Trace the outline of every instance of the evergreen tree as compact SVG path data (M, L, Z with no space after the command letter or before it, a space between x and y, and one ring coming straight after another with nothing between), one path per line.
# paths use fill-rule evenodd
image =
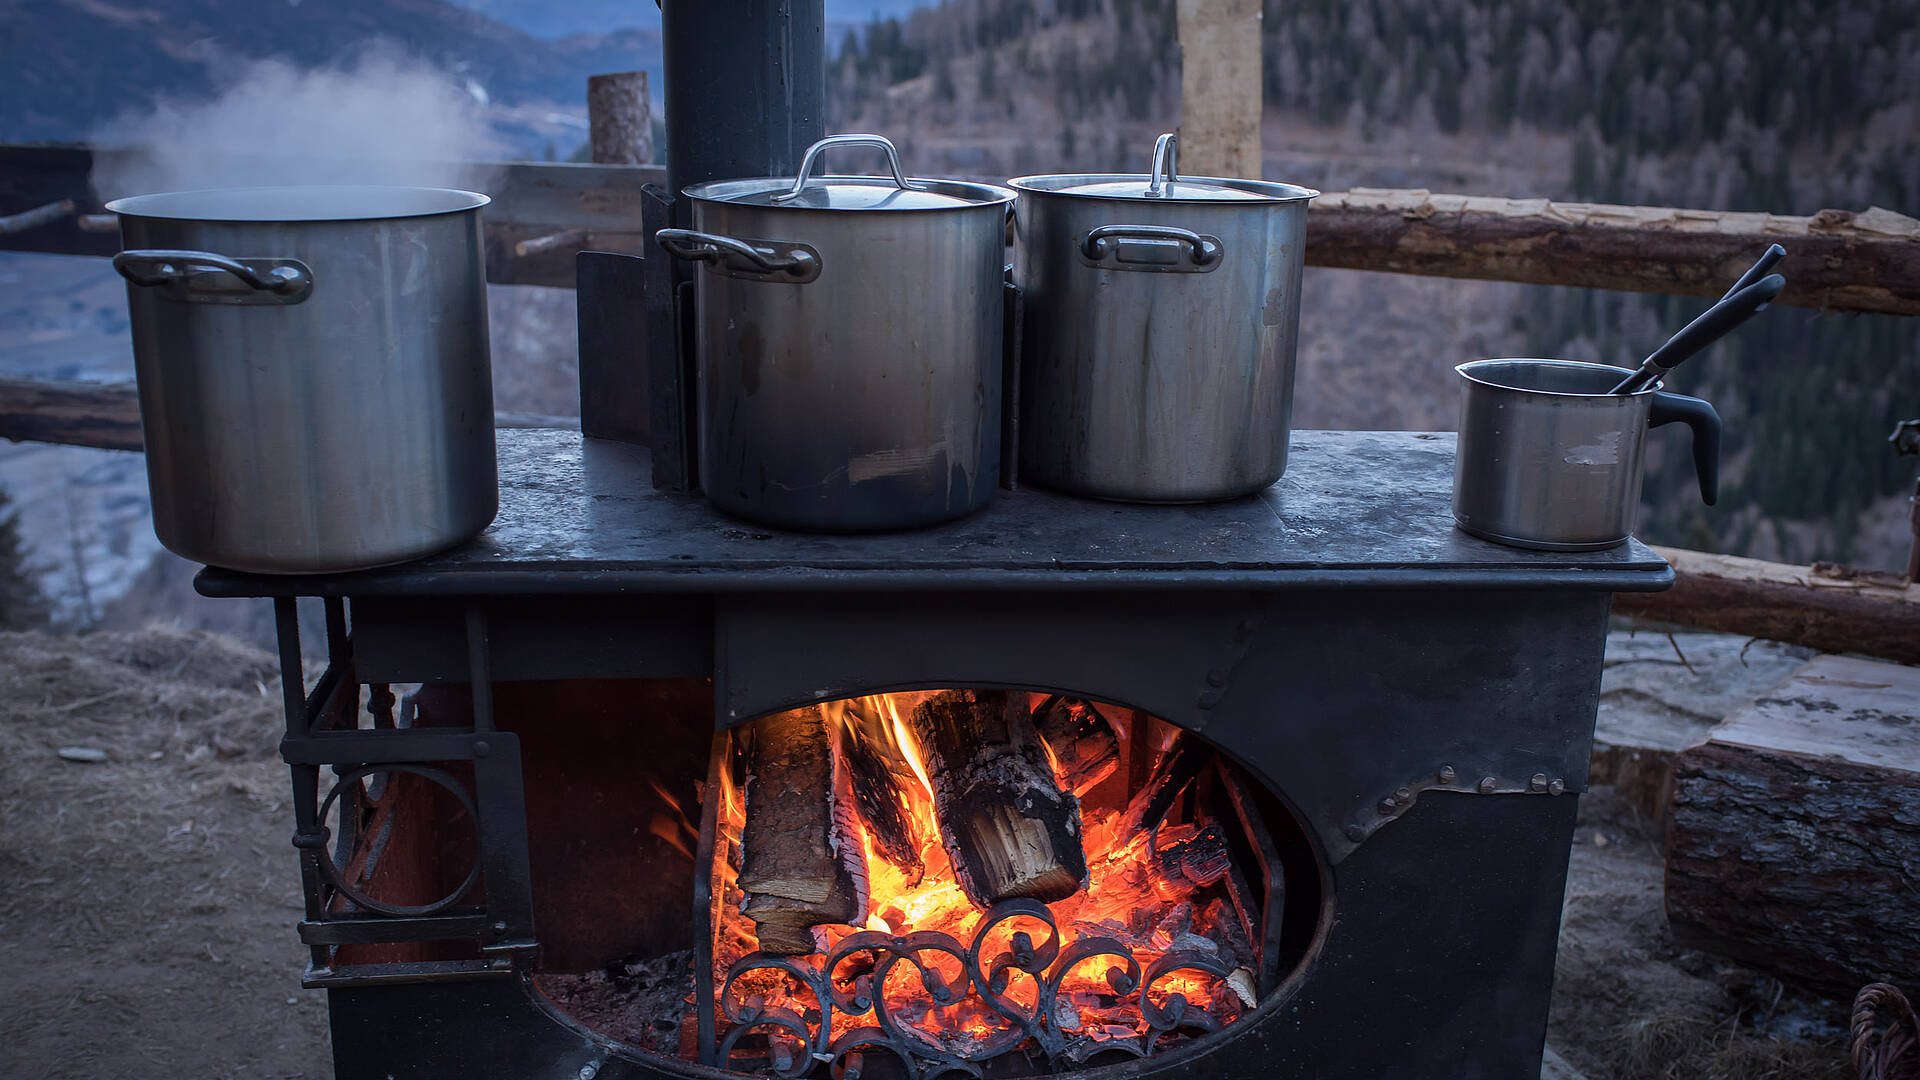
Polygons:
M8 510L13 500L0 488L0 629L17 630L45 626L49 616L49 608L37 582L28 569L19 530L18 514Z

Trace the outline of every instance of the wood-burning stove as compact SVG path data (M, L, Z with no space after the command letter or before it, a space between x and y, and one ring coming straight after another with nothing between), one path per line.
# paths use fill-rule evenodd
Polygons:
M1127 507L1021 490L970 519L923 532L860 538L776 534L726 520L696 497L653 490L646 450L555 431L501 433L501 517L474 545L406 566L332 577L272 578L205 570L197 583L207 596L274 596L288 689L286 742L307 900L308 984L327 989L340 1077L713 1077L738 1074L619 1043L550 1005L535 984L544 967L618 963L637 939L672 933L697 948L695 874L694 825L648 826L658 808L643 773L688 808L714 793L714 740L767 713L884 692L967 686L1065 694L1136 709L1203 740L1231 764L1268 821L1299 830L1282 877L1311 901L1305 916L1283 911L1280 953L1256 1006L1224 1029L1099 1069L1098 1076L1519 1077L1538 1071L1576 797L1585 785L1610 593L1666 588L1672 572L1639 543L1593 554L1530 553L1483 543L1453 529L1449 508L1451 435L1296 432L1287 477L1258 498L1204 507ZM330 664L304 696L294 597L324 598ZM389 689L409 682L447 687L470 697L470 708L416 716ZM843 1075L848 1058L785 1057L792 1074ZM415 867L398 894L376 890L383 863ZM606 705L623 685L652 703L645 714ZM581 679L603 681L588 705Z

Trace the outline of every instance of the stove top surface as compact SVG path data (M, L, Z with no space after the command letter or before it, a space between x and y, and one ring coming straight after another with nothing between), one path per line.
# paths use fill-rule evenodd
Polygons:
M478 538L449 552L397 566L342 575L259 576L208 568L196 583L209 596L511 594L1043 588L1561 588L1651 592L1669 586L1673 572L1637 539L1604 552L1562 553L1516 550L1473 538L1455 528L1450 511L1454 441L1452 433L1295 431L1285 477L1260 495L1205 506L1138 506L1081 499L1032 488L1000 493L984 511L952 523L909 532L852 536L787 533L721 515L700 496L655 491L645 447L584 438L577 430L502 430L497 433L501 504L495 523Z

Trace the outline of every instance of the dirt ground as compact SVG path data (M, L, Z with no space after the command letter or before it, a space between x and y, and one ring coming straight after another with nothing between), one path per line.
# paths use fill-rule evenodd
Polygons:
M0 633L0 958L0 1028L8 1035L0 1075L41 1078L195 1077L322 1078L330 1075L323 994L297 986L304 955L293 930L301 912L284 767L276 759L279 693L271 656L215 634L160 628L74 637ZM1588 1080L1842 1080L1845 1002L1822 1000L1747 970L1672 946L1661 911L1661 860L1654 830L1603 789L1585 798L1569 883L1549 1044ZM66 746L105 750L102 763L63 760Z

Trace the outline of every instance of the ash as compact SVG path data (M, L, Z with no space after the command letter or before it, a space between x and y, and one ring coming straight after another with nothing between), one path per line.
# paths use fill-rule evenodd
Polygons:
M696 1058L692 1004L694 988L692 950L685 950L654 958L623 960L600 970L578 974L539 974L533 982L556 1008L584 1026L601 1035L654 1054L691 1059Z

